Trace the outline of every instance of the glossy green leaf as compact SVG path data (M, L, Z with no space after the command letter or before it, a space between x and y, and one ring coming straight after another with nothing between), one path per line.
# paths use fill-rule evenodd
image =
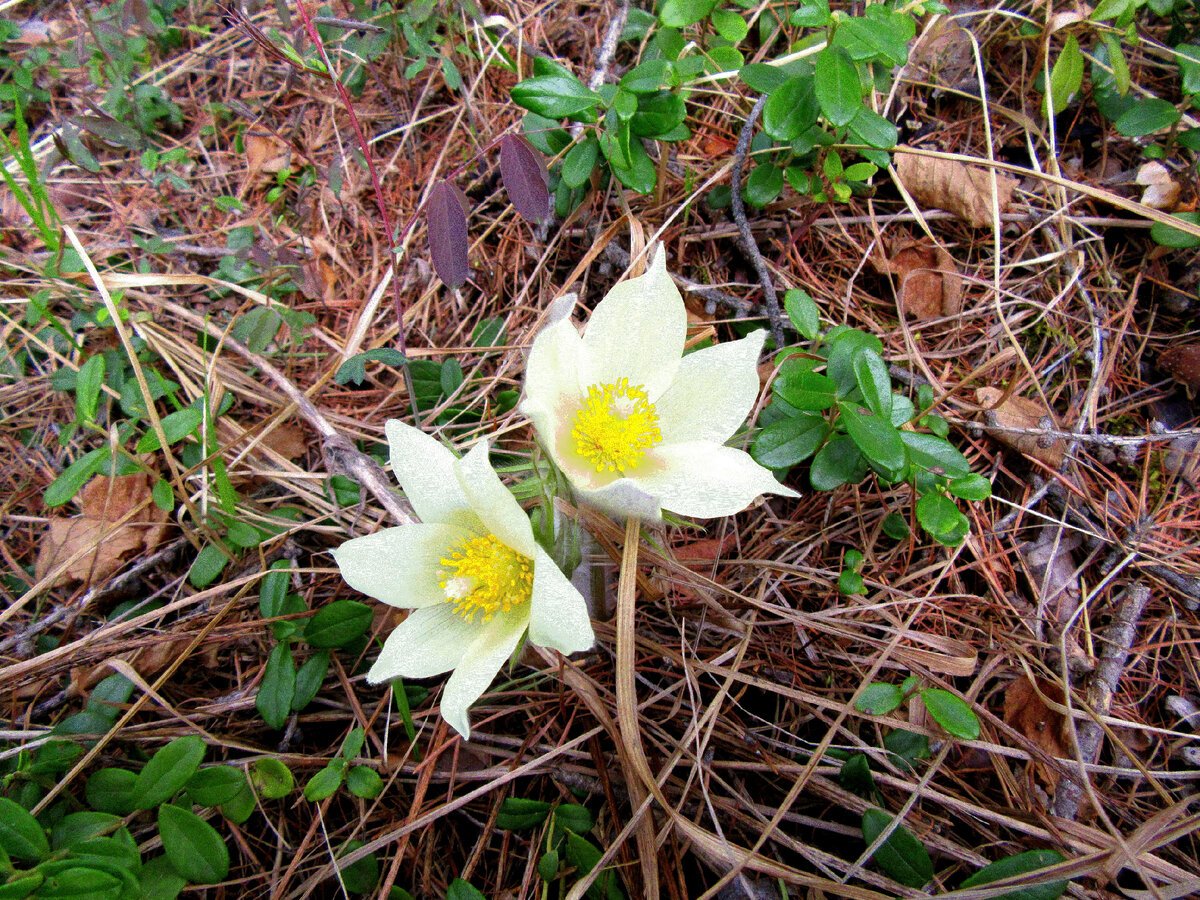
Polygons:
M123 816L132 812L134 808L131 801L133 789L137 779L137 774L129 770L114 767L98 769L88 777L85 787L85 796L90 807L95 810Z
M876 415L869 409L854 403L839 400L838 407L847 432L868 460L883 469L894 472L902 470L906 463L904 444L900 433L888 419Z
M321 687L328 672L331 654L327 651L320 651L314 654L299 667L296 676L291 707L293 711L298 712L306 708L315 698Z
M710 20L714 28L720 36L734 44L738 44L745 39L749 31L749 27L744 17L735 11L723 9L713 9L710 15Z
M881 19L855 16L845 19L834 34L833 45L845 49L852 59L861 62L878 60L890 66L904 65L908 57L907 39L894 25L890 17Z
M1134 101L1114 122L1115 130L1128 137L1138 137L1150 135L1169 128L1177 123L1181 117L1179 110L1168 101L1155 98L1147 98Z
M635 93L652 93L669 86L675 81L674 64L668 60L659 58L645 61L626 72L620 81L620 85L623 89Z
M785 469L804 461L814 454L829 430L829 425L822 416L802 414L782 419L767 426L757 435L751 448L751 455L759 464L771 469Z
M563 160L560 176L565 184L571 188L578 188L587 182L593 171L599 158L600 147L598 142L594 136L589 135L570 149Z
M1084 71L1084 63L1083 56L1076 39L1073 35L1069 35L1066 40L1062 49L1051 70L1050 77L1051 93L1047 96L1045 104L1053 104L1052 115L1061 114L1081 88ZM1048 108L1043 108L1047 115L1052 113Z
M1167 247L1181 249L1188 249L1200 246L1200 237L1157 221L1152 223L1150 233L1153 240L1160 245ZM1171 217L1195 226L1200 226L1200 213L1194 212L1181 212Z
M294 777L292 773L282 761L271 757L264 757L252 761L249 766L249 778L259 796L269 800L282 799L294 790Z
M896 826L887 839L877 848L872 858L894 880L909 887L920 888L929 882L933 876L932 862L925 847L901 824ZM893 821L893 817L882 810L870 807L863 813L862 826L863 839L870 846Z
M269 619L281 615L291 576L291 564L289 560L283 559L274 562L260 584L259 607L262 617Z
M935 435L904 431L901 435L908 452L910 461L936 475L943 475L950 478L959 478L970 474L970 465L964 456L946 440Z
M505 830L523 830L535 827L545 821L551 810L552 804L545 801L511 797L505 799L502 804L496 820L496 827Z
M525 79L511 89L510 96L514 103L538 115L551 119L560 119L594 109L600 102L600 96L585 86L574 76L556 74Z
M960 499L971 501L980 501L988 499L991 495L991 482L981 474L973 473L951 480L948 484L948 490L954 496Z
M903 516L893 511L886 516L881 524L883 533L894 540L903 540L908 538L911 533L907 522Z
M576 834L584 834L591 830L594 825L595 820L591 812L584 807L576 804L560 804L555 808L553 816L555 825L562 828L568 829Z
M373 611L371 607L361 602L349 600L340 600L326 605L314 615L305 629L304 635L309 644L319 649L342 647L364 634L370 626L373 619Z
M612 164L613 173L623 185L641 194L648 194L653 191L657 180L657 175L654 163L648 155L640 140L634 140L629 145L630 166L626 168Z
M366 766L353 766L346 774L345 783L348 790L355 796L366 799L373 799L379 796L383 789L383 781L380 775L374 770Z
M765 94L771 94L789 79L788 71L783 67L769 65L765 63L752 63L743 67L738 74L741 81L755 91Z
M219 765L198 770L186 783L186 789L193 802L201 806L218 806L231 800L246 786L246 775L240 768L226 765Z
M888 714L898 708L903 701L904 695L899 686L880 682L876 682L866 686L859 695L854 704L855 708L859 711L869 715L879 716Z
M256 697L255 706L260 715L269 726L275 729L283 728L291 711L295 688L296 671L290 647L286 642L280 642L274 647L269 655Z
M345 760L340 758L336 758L323 768L314 774L306 784L303 792L306 799L315 802L323 800L333 795L343 783L347 766Z
M790 289L785 293L784 302L784 308L787 315L792 324L803 337L809 340L814 340L820 331L819 311L817 305L809 293L801 289Z
M33 873L13 878L0 885L0 900L22 900L33 895L37 888L45 882L45 877L41 872L35 871Z
M757 208L762 208L778 198L783 189L784 177L782 169L768 162L764 162L756 166L751 172L746 182L743 193L746 202Z
M175 900L187 884L187 880L174 871L166 855L159 855L143 864L138 874L138 879L140 890L140 900Z
M856 476L863 464L863 454L849 435L839 434L823 446L814 457L810 471L810 482L813 488L820 491L831 491L850 481L856 480Z
M916 508L917 519L925 530L936 540L948 546L955 546L965 537L969 524L952 499L938 493L927 493L919 499Z
M669 90L639 95L634 113L630 119L630 127L632 134L651 138L668 133L684 122L686 115L686 106L682 96Z
M10 857L27 861L36 861L48 855L50 848L45 832L35 818L23 807L8 798L0 797L0 846Z
M773 138L782 142L790 142L817 123L819 111L813 75L805 75L790 78L771 92L763 109L763 128Z
M158 811L158 827L164 851L174 869L190 882L198 884L217 884L227 877L230 863L228 850L219 833L208 823L188 810L168 804L163 804Z
M36 892L36 896L48 900L118 900L122 893L123 887L122 880L114 874L91 866L73 864L64 860L66 866L45 870L46 878Z
M826 375L809 372L781 373L775 380L772 387L775 394L791 406L798 410L819 411L831 408L837 401L837 390L834 381Z
M133 789L132 803L135 809L147 810L164 803L178 793L197 770L206 752L205 740L196 735L188 735L171 741L156 752L138 774Z
M817 56L814 75L814 86L816 98L823 114L830 124L839 127L849 124L859 112L863 98L862 87L855 64L848 53L840 47L827 47Z
M717 0L664 0L659 13L659 20L663 25L674 28L681 28L697 23L710 13L716 5Z
M886 365L878 353L864 347L858 349L853 355L852 364L857 384L863 395L867 407L876 415L891 422L892 400L891 381Z
M959 889L969 889L984 886L1000 880L1022 876L1064 862L1065 858L1055 850L1039 849L1025 852L1002 859L983 868L962 882ZM998 895L992 900L1056 900L1066 891L1068 880L1056 880L1026 887L1015 888L1009 892Z
M55 824L50 835L50 846L52 850L61 850L73 847L90 839L112 833L122 825L122 817L111 813L90 810L67 814Z
M980 729L978 718L966 702L951 692L936 688L927 688L920 692L921 698L930 714L949 734L967 740L974 740L979 737Z
M220 813L228 820L237 824L243 823L249 818L256 808L255 796L249 785L248 785L233 798L220 806Z
M162 430L168 445L172 445L195 433L202 421L203 417L199 409L188 407L169 414L161 419ZM142 435L135 448L137 453L147 453L160 449L162 445L157 432L152 430Z

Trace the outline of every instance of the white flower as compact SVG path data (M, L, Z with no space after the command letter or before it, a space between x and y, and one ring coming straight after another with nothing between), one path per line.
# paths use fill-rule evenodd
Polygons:
M798 497L743 451L723 446L747 417L759 392L757 361L767 333L761 329L742 339L683 355L686 333L686 314L682 298L666 271L664 250L659 250L645 275L617 284L596 307L582 338L566 315L546 327L534 340L526 368L525 397L520 408L531 419L548 454L569 479L580 499L612 514L659 521L663 510L686 516L713 517L737 513L764 492Z
M423 678L454 670L442 694L441 711L447 722L465 738L469 737L468 708L486 689L528 628L531 642L568 654L590 648L595 642L584 599L535 540L529 520L489 463L487 441L478 442L462 459L416 428L392 419L385 424L393 470L421 522L386 529L342 544L333 554L345 580L357 590L390 605L414 610L390 635L366 679L373 684L398 677Z

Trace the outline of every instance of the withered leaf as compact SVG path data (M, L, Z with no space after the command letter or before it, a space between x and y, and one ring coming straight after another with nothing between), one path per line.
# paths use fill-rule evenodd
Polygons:
M990 227L992 220L992 201L991 176L986 169L968 166L956 161L940 159L896 151L895 160L896 173L904 187L920 205L929 208L939 208L953 213L974 227ZM996 176L997 204L1000 214L1006 211L1019 180L998 172Z
M897 303L902 312L909 318L920 320L955 315L961 310L963 283L954 259L946 250L926 240L904 242L895 249L891 258L886 260L876 258L871 261L878 272L897 276Z
M539 223L548 216L550 205L550 197L548 189L548 175L542 158L525 138L509 133L500 140L500 168L503 184L512 204L519 214L530 222Z
M1045 408L1038 401L1018 396L1009 396L1001 402L1005 392L993 387L977 388L976 395L977 403L984 408L983 418L988 422L1005 428L1042 429L1047 423L1052 427L1057 427L1058 423L1052 411ZM1033 458L1038 459L1057 469L1065 457L1066 441L1062 439L1048 439L1041 435L1020 434L1008 431L997 431L994 435L1004 443Z
M1009 685L1005 693L1003 712L1004 721L1047 754L1054 757L1068 757L1064 715L1049 706L1044 698L1055 704L1062 704L1065 698L1061 685L1044 679L1038 679L1036 685L1024 676L1020 676ZM1051 792L1056 787L1059 777L1056 771L1040 762L1033 762L1033 771Z
M466 199L455 185L442 179L432 188L426 207L426 219L430 258L439 277L450 289L457 289L467 282L470 272L468 255L469 247L466 211Z

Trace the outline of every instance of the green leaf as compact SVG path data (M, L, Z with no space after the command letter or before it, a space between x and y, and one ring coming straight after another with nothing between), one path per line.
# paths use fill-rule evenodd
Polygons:
M836 127L847 125L855 118L861 107L863 96L862 87L855 63L847 52L839 47L826 47L816 58L814 81L815 94L821 110L827 120Z
M563 849L563 854L567 862L577 868L579 874L586 875L594 869L603 854L596 846L573 831L568 831ZM588 900L616 900L625 896L620 888L615 872L610 869L599 876L587 893Z
M299 712L306 708L315 698L321 687L328 672L330 657L329 651L319 651L313 655L301 665L296 675L294 690L291 707L293 711Z
M964 477L970 474L970 465L964 456L946 440L935 435L903 431L901 437L908 451L909 459L912 463L937 475L952 478Z
M369 628L373 619L373 611L371 607L361 602L349 600L340 600L326 605L313 616L304 631L305 640L314 647L321 649L342 647L364 634Z
M1152 239L1161 246L1180 249L1187 249L1200 246L1200 237L1157 221L1151 224L1150 234ZM1171 217L1195 226L1200 226L1200 213L1194 212L1181 212Z
M771 469L786 469L803 461L813 455L828 432L829 428L827 421L821 416L805 414L784 418L767 426L757 435L751 448L751 455L759 464Z
M849 596L865 593L865 588L863 576L857 572L849 570L843 570L839 575L837 586L839 593Z
M903 469L906 463L905 449L900 433L889 420L876 415L870 410L855 403L839 401L838 407L847 432L868 460L884 470L895 472Z
M165 855L159 855L143 864L138 874L139 885L141 892L140 900L175 900L188 882L176 872Z
M669 60L659 58L645 61L626 72L620 81L620 85L624 90L639 94L646 93L653 93L677 80L675 76L673 63Z
M920 842L902 825L897 826L875 852L872 858L889 876L908 887L921 888L933 878L933 867L928 853ZM862 826L863 839L870 846L893 821L893 817L882 810L870 807L863 813Z
M863 753L855 753L843 763L838 773L838 782L844 788L861 796L868 797L872 796L875 787L867 755Z
M653 138L669 134L684 122L686 115L686 105L681 95L669 91L661 91L653 93L640 95L637 100L637 106L634 114L629 121L632 134L639 136Z
M829 0L802 0L790 17L790 24L800 27L822 28L829 24L831 17Z
M255 353L263 353L275 339L283 322L282 317L278 311L267 306L256 306L238 318L232 330L234 338L239 340Z
M831 491L853 479L859 470L863 460L862 453L849 435L839 434L823 446L814 457L810 472L810 482L813 488L820 491Z
M206 752L205 740L196 735L188 735L171 741L156 752L138 774L133 789L132 803L135 809L147 810L164 803L180 791L196 771Z
M817 123L819 110L813 75L802 75L786 80L771 92L763 109L763 128L773 138L782 142L791 142Z
M899 686L880 682L876 682L866 686L856 700L854 705L857 710L868 715L879 716L888 714L898 708L905 698Z
M239 768L227 765L219 765L198 770L186 783L186 789L193 802L200 806L215 807L232 800L247 784L246 774Z
M746 201L757 208L762 208L776 199L782 191L784 179L783 170L767 161L756 166L752 171L745 184L743 195Z
M365 743L365 732L363 728L359 727L355 727L347 734L339 751L339 755L345 760L350 761L357 757Z
M283 728L291 711L295 688L296 671L289 645L285 643L278 643L272 650L269 656L255 701L255 706L260 715L269 726L275 729Z
M563 182L569 187L573 189L581 186L588 181L595 167L599 157L599 143L594 136L590 135L575 145L567 154L563 161L560 176Z
M898 139L898 128L889 120L865 106L861 106L849 126L849 139L853 142L884 150L889 150L895 147Z
M206 544L199 552L189 571L188 579L190 584L197 588L205 587L217 578L228 562L228 558L217 544Z
M37 861L50 854L50 848L45 832L35 818L23 807L8 798L0 797L0 847L11 857L26 861Z
M854 61L881 61L890 66L904 65L908 57L907 39L895 28L890 17L886 19L859 17L851 17L843 21L834 35L833 45L845 49Z
M833 335L833 330L826 337L831 340L831 347L829 351L827 373L836 383L839 397L843 397L856 387L857 383L853 367L854 354L862 347L867 347L877 353L882 353L882 343L877 337L854 329L847 329Z
M518 105L538 115L552 119L559 119L592 110L600 103L599 95L587 88L574 76L557 74L531 78L520 82L511 89L511 99Z
M272 618L281 615L290 580L291 565L289 560L283 559L273 563L261 582L259 602L260 612L263 618Z
M99 469L109 457L110 450L107 446L89 451L65 469L46 490L43 497L44 504L51 508L63 505L71 500L83 486Z
M951 499L939 493L928 493L919 499L916 508L917 519L925 530L936 540L948 546L954 546L961 542L969 527L969 523Z
M244 823L251 815L255 811L256 805L255 795L248 784L244 789L237 794L233 799L220 806L220 811L223 816L230 821L239 824Z
M1119 39L1116 35L1109 33L1102 33L1100 36L1108 53L1110 65L1112 69L1112 78L1118 93L1122 96L1127 95L1131 85L1131 76L1127 60L1125 56Z
M1043 110L1046 115L1057 115L1063 112L1081 87L1084 71L1084 60L1077 41L1073 35L1069 35L1066 40L1062 49L1052 68L1050 76L1050 91L1043 105ZM1053 102L1052 112L1046 105Z
M886 365L878 353L864 347L859 349L853 354L852 363L857 384L864 397L867 407L876 415L891 422L892 401L891 382Z
M881 524L883 533L894 540L903 540L908 538L911 533L907 522L903 516L895 512L891 512L886 516Z
M1040 849L1025 852L1002 859L983 868L962 882L959 889L969 889L983 886L1000 880L1018 877L1064 862L1065 858L1055 850ZM997 896L992 900L1056 900L1066 891L1068 880L1056 880L1026 887L1015 888L1011 891Z
M134 810L131 800L134 786L137 780L137 774L129 770L118 768L101 768L88 777L85 787L85 796L89 806L96 810L123 816L127 815Z
M249 778L259 796L271 800L280 799L291 793L294 788L294 777L286 765L279 760L271 757L264 757L252 761L249 766Z
M591 830L595 822L593 815L585 807L575 804L561 804L555 808L553 815L555 826L567 829L577 834L584 834Z
M820 325L818 308L812 297L805 291L801 289L790 289L785 293L784 302L785 311L796 330L805 338L809 340L815 339L819 333Z
M966 702L951 692L936 688L927 688L920 692L921 698L930 714L949 734L967 740L976 740L980 733L980 724L975 714Z
M649 157L640 140L634 140L629 144L630 168L621 167L610 161L613 172L622 184L640 194L649 194L654 190L657 176L654 163Z
M775 380L772 387L775 394L791 406L798 410L819 411L831 408L837 401L837 392L835 383L826 375L809 372L781 373Z
M468 882L460 878L455 878L448 886L446 896L446 900L487 900L484 894Z
M1138 137L1153 134L1175 125L1182 118L1179 110L1168 101L1155 98L1148 98L1135 100L1113 123L1119 133L1128 137Z
M960 499L971 501L980 501L988 499L991 495L991 483L982 475L977 472L951 480L948 484L948 490L954 496Z
M103 385L105 370L105 359L103 355L97 354L90 357L79 369L75 387L76 421L80 423L94 422L96 418L100 391Z
M611 109L615 111L619 119L624 120L630 119L637 110L638 106L638 96L632 92L619 88L618 89L611 103Z
M709 17L714 28L720 36L734 44L738 44L747 37L749 27L743 16L732 10L714 9Z
M929 757L929 739L924 735L904 730L896 730L890 732L884 737L883 746L889 753L894 754L900 764L909 770L913 769L917 760Z
M12 878L0 886L0 900L21 900L32 895L45 881L45 876L40 872L36 871L30 874Z
M1138 2L1135 0L1100 0L1093 10L1089 18L1093 21L1099 22L1118 18Z
M335 383L342 385L352 382L361 385L366 378L365 363L371 361L381 362L387 365L397 367L404 365L407 361L406 357L398 351L390 348L377 348L356 354L345 361L339 368L334 376Z
M346 775L346 788L355 796L366 799L373 799L379 796L383 789L383 782L381 776L372 769L366 766L356 766L349 769Z
M765 94L771 94L782 85L789 80L788 72L785 68L764 63L751 63L740 69L738 75L740 80L753 90Z
M339 757L332 761L312 776L305 786L303 792L306 799L315 802L321 801L333 795L341 785L345 776L346 766L345 760Z
M173 488L170 482L165 479L160 478L155 481L152 487L152 497L153 501L157 507L165 512L171 512L174 508L174 495Z
M229 865L229 852L221 836L212 826L188 810L165 803L158 810L158 828L166 856L177 873L194 884L216 884L228 877Z
M80 865L71 865L69 861L64 861L66 867L45 872L46 877L35 896L49 900L67 900L72 897L81 900L118 900L122 893L123 885L121 879L112 873L88 866Z
M339 864L339 874L343 884L349 893L367 893L373 891L379 881L379 863L375 853L369 853L362 858L348 865ZM348 842L342 851L338 854L339 858L350 854L364 846L364 842L360 840L354 840Z
M552 804L548 802L514 797L510 797L503 801L496 820L496 827L502 830L523 830L535 827L543 822L551 812Z
M549 850L540 857L537 866L537 870L540 877L547 882L553 881L557 876L560 864L559 854L554 850Z
M659 19L663 25L674 28L681 28L698 22L710 13L716 5L717 0L665 0L659 13Z
M199 409L188 407L169 414L161 419L162 430L168 445L172 445L195 433L202 421L203 415ZM147 453L160 449L162 445L157 432L152 430L142 435L135 448L136 453Z

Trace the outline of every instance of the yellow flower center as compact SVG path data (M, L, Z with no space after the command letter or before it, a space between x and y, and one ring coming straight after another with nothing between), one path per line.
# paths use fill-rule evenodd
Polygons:
M438 572L442 579L439 583L448 602L455 604L454 611L469 622L474 622L476 615L482 613L481 623L490 622L496 612L506 612L518 605L529 601L532 593L533 562L504 544L494 535L464 539L452 545L440 562L445 568Z
M645 451L662 440L655 408L648 400L643 386L631 386L623 377L614 384L591 385L588 389L588 396L575 415L572 435L575 439L577 452L592 463L598 472L609 471L623 474L637 467L645 456Z

